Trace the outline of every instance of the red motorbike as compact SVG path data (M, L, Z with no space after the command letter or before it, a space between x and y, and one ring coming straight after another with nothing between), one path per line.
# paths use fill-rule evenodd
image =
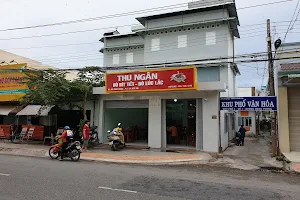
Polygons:
M63 156L64 157L70 158L73 161L78 161L80 159L80 155L82 152L80 144L80 142L76 141L75 142L71 142L66 149ZM49 156L53 159L57 159L61 154L61 146L58 144L54 144L56 145L52 145L49 150Z

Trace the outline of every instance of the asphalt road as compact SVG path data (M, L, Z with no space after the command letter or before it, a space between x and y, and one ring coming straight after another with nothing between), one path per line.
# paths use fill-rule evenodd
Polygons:
M89 199L106 200L118 199L127 200L140 199L144 200L151 199L160 200L175 199L214 199L231 200L235 199L256 200L270 199L274 200L281 199L300 199L300 176L292 175L270 173L255 171L243 171L224 168L217 168L213 167L192 165L193 166L149 166L121 165L92 162L80 162L76 163L68 161L61 162L54 160L39 158L35 158L0 155L0 200L36 200Z

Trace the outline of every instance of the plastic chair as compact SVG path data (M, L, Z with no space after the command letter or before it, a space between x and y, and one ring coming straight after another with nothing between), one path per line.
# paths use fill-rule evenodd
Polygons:
M27 140L28 143L28 140L32 138L34 133L35 128L33 127L29 128L29 129L26 135L25 136L25 137Z
M5 142L6 139L5 134L3 128L0 128L0 140L3 140Z
M43 145L44 145L46 140L49 139L51 140L51 144L52 146L55 142L55 138L53 133L51 133L51 136L48 136L44 137L44 140Z
M20 133L21 134L15 135L15 138L13 139L19 139L19 143L23 142L23 140L27 133L28 129L28 128L26 127L22 128L22 129Z

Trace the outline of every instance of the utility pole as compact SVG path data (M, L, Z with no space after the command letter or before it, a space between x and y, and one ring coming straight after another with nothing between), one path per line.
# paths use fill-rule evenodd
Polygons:
M275 96L274 77L274 67L272 49L272 43L271 34L270 23L270 19L268 19L267 22L267 42L268 60L268 68L269 76L268 80L269 88L269 96ZM274 118L273 129L274 131L272 135L272 152L274 156L278 156L280 152L279 151L279 144L277 128L277 111L275 111L274 114ZM272 127L270 131L272 132Z

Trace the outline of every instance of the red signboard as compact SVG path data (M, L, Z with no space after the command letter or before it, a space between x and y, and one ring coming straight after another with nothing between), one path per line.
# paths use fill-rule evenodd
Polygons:
M184 90L191 90L196 89L196 67L186 67L184 68L177 68L163 69L151 70L139 71L120 73L110 73L106 74L106 93L134 92L159 91Z

